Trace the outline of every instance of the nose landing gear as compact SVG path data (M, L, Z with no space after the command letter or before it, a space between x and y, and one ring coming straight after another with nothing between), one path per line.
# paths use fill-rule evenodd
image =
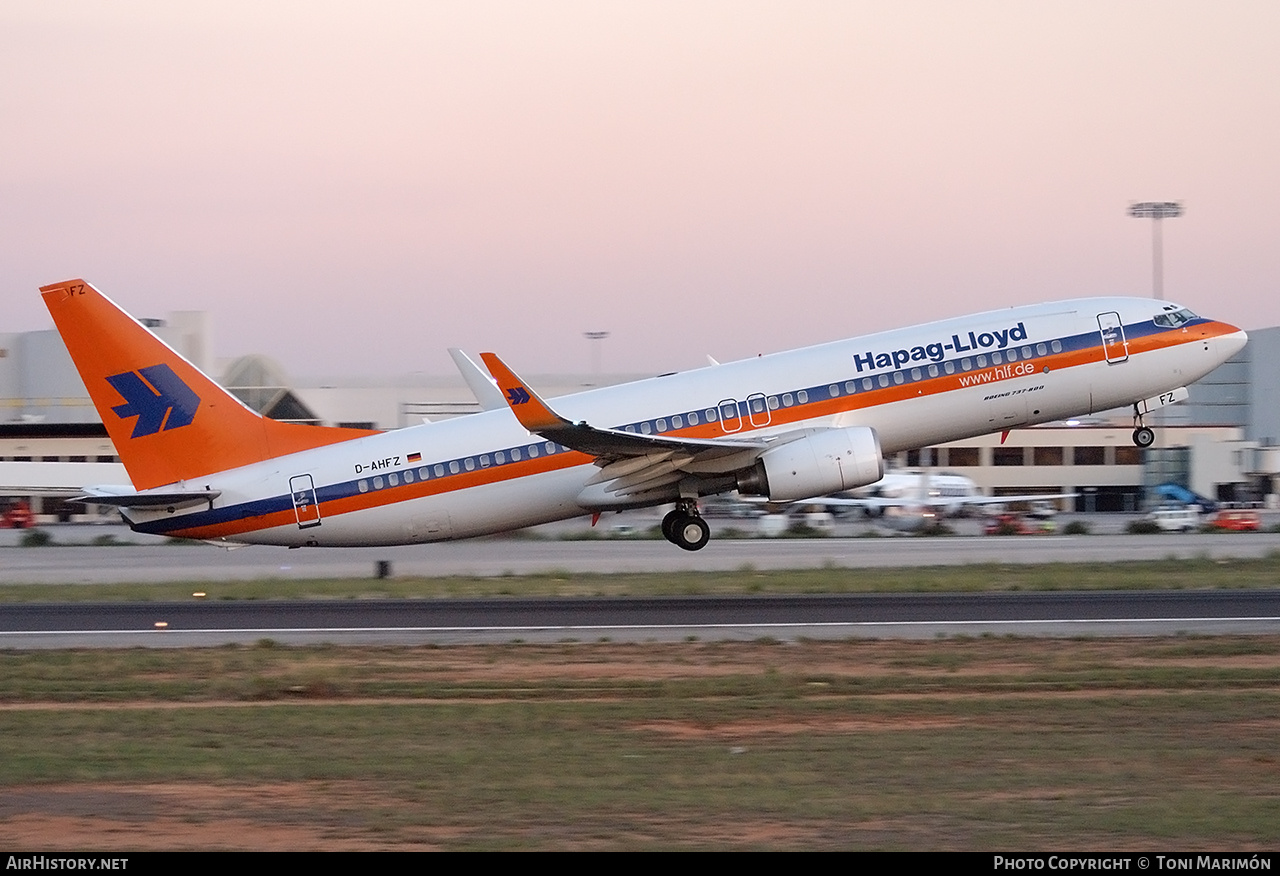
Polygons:
M670 542L687 551L698 551L708 543L710 536L709 525L701 518L694 500L682 499L677 503L676 508L663 518L661 529L663 536Z
M1143 422L1143 415L1140 413L1138 404L1134 403L1134 420L1135 428L1132 434L1133 443L1140 448L1149 448L1155 443L1155 432L1150 428L1145 426Z

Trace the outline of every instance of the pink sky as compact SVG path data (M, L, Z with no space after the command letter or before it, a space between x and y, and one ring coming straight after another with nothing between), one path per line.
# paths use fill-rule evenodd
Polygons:
M449 373L448 346L497 351L523 372L586 371L591 361L583 330L605 329L604 370L654 372L699 366L707 353L725 360L983 309L1088 295L1151 294L1150 224L1124 215L1131 200L1184 200L1187 215L1165 223L1166 297L1251 329L1280 323L1278 223L1269 199L1280 194L1280 3L1258 2L684 2L40 3L0 1L0 270L4 333L51 327L36 287L81 275L139 317L192 309L211 312L217 356L266 352L297 375Z

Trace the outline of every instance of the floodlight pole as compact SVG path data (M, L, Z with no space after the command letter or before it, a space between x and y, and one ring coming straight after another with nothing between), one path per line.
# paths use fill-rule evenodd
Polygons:
M1163 301L1163 265L1161 221L1166 218L1176 218L1183 214L1182 202L1134 202L1129 206L1128 215L1135 218L1148 218L1152 219L1153 251L1153 297Z

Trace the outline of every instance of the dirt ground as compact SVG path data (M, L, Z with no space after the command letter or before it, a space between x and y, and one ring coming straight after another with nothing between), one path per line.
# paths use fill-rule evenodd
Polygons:
M382 678L430 676L452 682L606 682L709 678L777 673L807 679L816 697L832 679L945 675L949 678L1018 676L1055 667L1092 665L1233 668L1280 670L1280 647L1248 654L1179 653L1174 639L1135 644L1132 640L992 640L957 650L929 642L688 643L680 645L610 644L605 643L421 649L331 649L309 653L296 669L352 672L375 661ZM323 850L424 850L444 848L466 831L462 827L401 825L385 838L352 818L380 788L370 781L328 780L225 783L191 781L129 783L69 782L6 787L0 795L0 846L37 852L88 849L104 852L188 849ZM632 729L670 739L732 742L789 734L849 734L946 729L960 722L946 717L827 719L777 717L716 723L669 720L640 721ZM237 701L165 702L148 701L77 704L25 701L0 704L4 712L65 709L254 708L261 703ZM802 827L763 819L737 824L738 841L748 844L803 845ZM1001 696L997 693L881 694L892 697ZM563 701L581 701L598 695L568 686ZM317 697L298 701L326 705L369 700ZM1079 697L1080 691L1062 690L1036 694L1050 699ZM1277 721L1256 721L1252 731L1274 735ZM1115 697L1131 697L1153 691L1116 689Z

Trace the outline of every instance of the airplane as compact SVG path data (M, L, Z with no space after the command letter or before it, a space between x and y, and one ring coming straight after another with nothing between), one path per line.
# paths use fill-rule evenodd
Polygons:
M41 294L128 473L131 484L86 487L80 501L116 506L133 530L222 544L255 543L292 547L393 545L475 537L588 514L675 503L663 520L662 535L683 550L705 547L711 531L698 511L698 498L734 490L782 504L850 490L881 479L885 454L1133 404L1135 444L1148 447L1155 438L1142 415L1187 397L1187 387L1245 346L1246 332L1172 304L1140 298L1101 298L1010 308L586 391L546 402L494 353L480 354L505 407L387 432L283 423L262 417L241 403L83 279L42 286Z
M959 474L918 469L902 469L887 472L879 482L838 496L826 497L835 504L864 508L871 517L889 509L906 506L926 507L946 516L957 516L974 506L1045 502L1076 497L1076 493L1048 493L1017 495L985 495L971 478Z
M834 495L811 499L803 503L805 507L826 509L857 508L891 530L905 532L917 532L936 522L939 518L957 516L974 507L997 509L1013 503L1030 503L1043 513L1055 510L1051 503L1078 496L1075 492L990 496L983 494L973 479L954 473L936 473L927 469L901 469L887 472L881 480L861 488Z

